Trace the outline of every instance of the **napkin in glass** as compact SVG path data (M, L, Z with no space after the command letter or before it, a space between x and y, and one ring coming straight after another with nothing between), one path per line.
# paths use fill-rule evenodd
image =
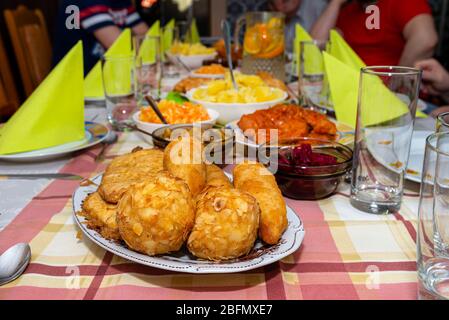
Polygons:
M139 52L137 52L137 58L142 60L145 63L153 64L156 60L156 50L153 42L146 39L144 39L141 44L139 50ZM161 32L160 23L159 19L158 21L154 22L152 26L151 26L146 34L146 36L150 37L151 36L160 36Z
M51 72L10 119L0 130L0 154L9 154L25 152L42 149L77 141L85 139L84 114L83 69L83 49L81 40L69 52Z
M200 37L199 32L197 26L196 19L193 19L190 28L190 39L191 43L200 43Z
M84 84L85 97L89 99L104 99L104 91L103 87L101 66L101 62L100 60L88 74L85 79ZM107 51L104 56L124 55L128 55L132 53L131 38L131 29L125 29L113 44Z
M362 60L352 49L336 30L332 30L330 38L332 43L327 53L324 53L324 58L325 66L335 112L338 121L355 128L356 124L357 110L359 90L360 69L366 66ZM370 78L366 80L370 82L367 86L373 88L373 92L385 92L372 98L373 106L378 112L362 119L365 126L374 125L380 123L399 117L408 111L408 107L382 83L381 79L375 78ZM422 113L418 112L416 116L426 116Z
M294 70L296 73L296 75L299 75L299 65L301 50L300 42L305 41L311 41L313 40L309 33L299 24L296 24L295 33L294 51L293 58L293 66Z

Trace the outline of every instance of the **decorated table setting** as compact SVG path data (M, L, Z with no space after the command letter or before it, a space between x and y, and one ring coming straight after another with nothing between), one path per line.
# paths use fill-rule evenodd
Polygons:
M14 271L0 275L0 299L64 299L87 300L132 299L302 300L329 299L366 300L434 298L447 298L446 286L428 287L426 267L438 250L429 254L425 244L417 244L427 231L418 232L419 216L423 217L437 181L426 181L433 168L425 158L443 146L431 148L432 136L443 144L444 130L434 130L446 126L443 118L436 122L419 110L419 71L392 67L388 70L368 68L336 32L331 33L331 45L319 46L298 24L294 60L288 63L284 60L283 16L264 14L253 26L251 14L246 17L247 26L243 46L233 46L223 39L210 48L201 44L194 21L186 35L180 36L174 20L162 27L157 21L145 37L133 37L127 29L84 79L82 43L78 43L56 67L9 121L0 127L0 254L0 265L23 254ZM299 76L299 85L286 82L290 72ZM398 89L390 78L399 77L404 85ZM371 182L378 188L367 198ZM271 41L265 43L257 40L269 36ZM439 242L447 241L441 232Z

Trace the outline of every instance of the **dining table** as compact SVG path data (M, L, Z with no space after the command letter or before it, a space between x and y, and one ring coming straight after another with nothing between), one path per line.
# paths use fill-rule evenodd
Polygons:
M14 281L0 287L0 300L11 299L64 299L87 300L119 299L246 300L312 300L316 299L335 300L396 299L413 300L418 298L416 255L416 235L419 198L419 184L407 181L401 211L390 215L375 215L364 213L352 207L349 200L350 186L344 181L333 196L317 201L302 201L286 199L287 205L291 207L304 223L305 237L299 250L278 262L254 270L232 274L191 274L166 271L130 262L103 249L85 237L75 223L72 205L72 195L79 186L81 181L49 179L20 179L2 177L0 181L0 254L16 243L29 243L32 253L31 262L23 275ZM118 134L118 141L111 145L99 145L56 160L37 163L18 163L0 162L0 176L12 174L68 173L90 178L102 173L113 158L131 151L136 147L151 148L151 144L135 132L124 132ZM87 121L106 123L106 110L103 104L86 104L85 115ZM434 130L434 121L429 118L416 120L415 130Z

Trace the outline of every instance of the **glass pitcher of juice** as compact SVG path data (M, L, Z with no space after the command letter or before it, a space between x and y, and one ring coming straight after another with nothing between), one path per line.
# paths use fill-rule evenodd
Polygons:
M285 38L284 34L285 24L285 15L281 13L271 12L250 12L238 19L236 26L234 38L235 43L239 43L239 36L242 28L246 23L246 29L243 44L243 56L242 69L243 73L251 74L255 74L261 71L268 72L280 80L285 80Z

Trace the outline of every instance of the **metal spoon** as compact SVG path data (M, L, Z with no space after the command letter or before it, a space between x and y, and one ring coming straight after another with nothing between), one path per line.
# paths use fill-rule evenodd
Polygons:
M168 123L162 114L158 107L156 102L153 99L153 98L147 95L145 98L152 108L157 115L160 120L161 120L163 124L168 124Z
M105 151L108 146L113 144L117 142L118 138L118 136L115 132L111 130L108 134L104 141L101 143L103 144L102 148L100 152L95 158L95 162L97 162L102 158Z
M233 64L231 50L231 31L230 26L227 20L222 20L221 25L221 27L224 39L225 44L226 54L228 62L228 66L230 71L231 79L235 90L238 90L238 86L236 80L235 80Z
M192 71L182 60L179 56L175 56L176 59L179 64L189 73L193 72Z
M31 250L29 245L24 243L20 243L13 246L3 253L0 257L0 286L8 283L16 279L24 272L28 265L31 259Z

